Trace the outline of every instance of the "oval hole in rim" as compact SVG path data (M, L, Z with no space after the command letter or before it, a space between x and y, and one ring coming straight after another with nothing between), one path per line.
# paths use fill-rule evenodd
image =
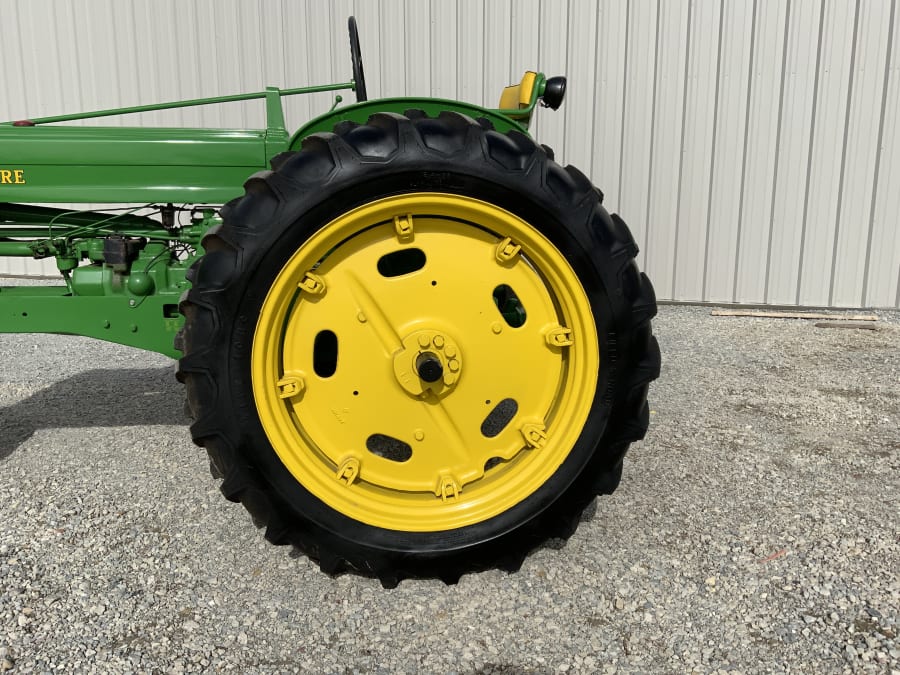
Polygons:
M388 460L398 462L404 462L409 460L412 455L412 447L408 444L396 438L383 434L376 433L369 436L366 441L366 447L371 453Z
M335 373L337 364L338 354L338 342L336 334L330 330L322 330L315 337L313 349L313 368L315 373L319 376L325 378L330 377Z
M483 421L481 427L481 434L488 438L494 438L502 432L512 420L518 411L518 404L516 400L511 398L505 398L497 403Z
M377 263L378 272L383 276L388 278L402 276L420 270L425 266L426 258L425 252L418 248L405 248L386 254L380 257Z

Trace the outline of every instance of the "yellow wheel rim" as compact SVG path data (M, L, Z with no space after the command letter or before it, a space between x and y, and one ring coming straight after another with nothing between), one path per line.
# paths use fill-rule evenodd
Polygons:
M599 363L597 334L587 296L570 264L548 239L520 218L492 204L462 196L433 193L417 193L381 199L343 214L309 238L280 270L261 307L251 352L252 387L259 418L272 447L293 477L325 504L352 519L385 529L420 532L443 531L482 522L511 509L542 486L566 459L587 419L595 393Z

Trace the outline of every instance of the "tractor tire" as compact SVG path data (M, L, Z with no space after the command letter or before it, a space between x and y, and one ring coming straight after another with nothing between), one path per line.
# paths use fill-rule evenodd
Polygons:
M347 570L378 578L388 588L409 577L436 577L453 584L464 573L491 568L517 570L529 552L546 540L571 536L587 504L617 487L627 447L647 432L647 385L658 376L661 356L649 322L657 310L652 286L634 263L638 249L624 222L601 207L602 194L577 169L559 166L527 134L496 132L489 123L448 111L433 117L413 109L404 114L376 113L363 125L342 121L332 133L306 137L300 151L273 158L273 170L257 173L245 182L245 195L222 208L223 223L204 238L205 255L191 271L192 287L180 305L186 319L179 373L196 421L190 426L194 442L206 448L226 499L244 504L271 543L295 545L332 575Z

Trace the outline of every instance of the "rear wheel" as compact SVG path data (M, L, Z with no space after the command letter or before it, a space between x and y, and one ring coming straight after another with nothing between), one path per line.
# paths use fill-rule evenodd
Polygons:
M599 193L577 170L559 167L525 134L500 134L455 112L433 119L412 110L405 116L378 113L363 126L343 122L333 134L306 138L301 152L276 157L273 170L250 178L245 196L223 211L224 225L207 236L192 288L182 308L187 318L181 372L196 419L192 436L208 450L228 498L245 504L273 543L295 543L330 573L345 568L376 575L388 586L407 576L437 576L451 582L464 572L493 566L516 569L528 551L549 537L568 537L592 497L615 489L628 443L644 435L647 423L646 388L658 373L659 354L648 323L656 308L651 287L632 261L637 250L624 224L601 208Z

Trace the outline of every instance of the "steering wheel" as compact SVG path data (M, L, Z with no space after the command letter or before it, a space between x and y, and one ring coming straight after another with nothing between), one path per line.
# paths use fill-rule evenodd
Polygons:
M356 20L354 16L350 16L348 20L348 25L353 78L355 85L356 98L358 102L363 102L367 100L367 95L357 26Z

